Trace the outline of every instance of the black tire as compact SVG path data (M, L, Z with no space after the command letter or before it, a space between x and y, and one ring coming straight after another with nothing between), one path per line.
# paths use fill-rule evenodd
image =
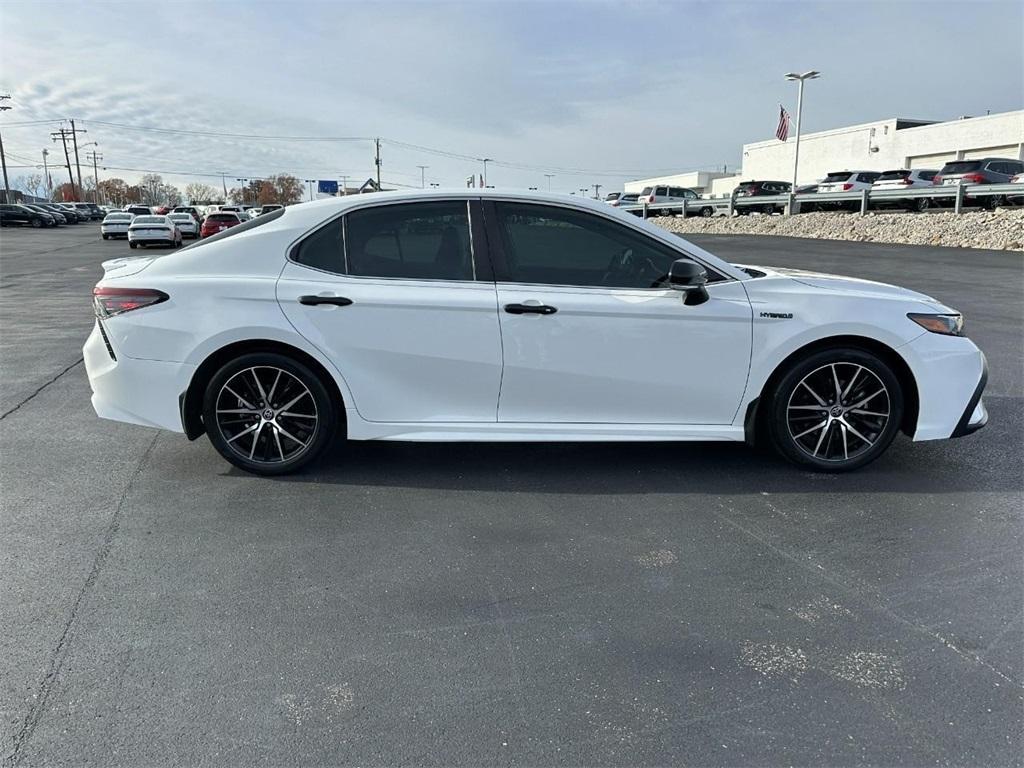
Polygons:
M899 380L889 365L875 354L858 348L838 347L812 353L791 364L765 399L765 425L775 449L789 461L826 472L845 472L864 466L877 458L888 448L901 426L904 409L904 398Z
M713 217L714 213L714 209L711 207L705 206L707 207L702 208L700 212L701 217L708 218Z
M337 408L324 383L309 367L288 356L273 352L255 352L243 355L223 365L208 382L203 400L203 419L210 442L226 460L243 470L258 475L280 475L294 472L312 461L333 442L339 418Z
M137 243L131 242L129 242L129 246L131 249L135 249L137 247Z
M924 197L914 199L909 208L909 210L919 212L924 212L931 207L931 202L930 198Z
M988 198L988 202L987 207L991 210L995 210L999 207L1004 205L1004 196L1000 195L993 195Z
M34 228L41 228L42 226L42 221L38 219L32 219L31 222L31 226Z
M109 238L110 237L106 234L102 234L102 239L104 240L108 240Z

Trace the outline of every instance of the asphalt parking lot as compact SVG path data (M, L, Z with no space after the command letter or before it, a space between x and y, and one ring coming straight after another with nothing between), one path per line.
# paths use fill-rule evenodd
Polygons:
M0 531L0 709L3 759L18 765L555 765L1019 765L1024 744L1024 569L1021 556L1024 509L1024 267L1020 253L733 236L693 238L734 262L805 267L894 282L929 293L966 312L969 333L989 356L989 427L963 440L913 445L904 437L876 464L844 477L811 474L739 445L443 445L391 443L340 445L306 475L260 480L229 468L206 441L100 420L93 414L79 350L91 326L90 290L105 258L130 254L124 241L103 242L95 224L48 231L4 230L0 238Z

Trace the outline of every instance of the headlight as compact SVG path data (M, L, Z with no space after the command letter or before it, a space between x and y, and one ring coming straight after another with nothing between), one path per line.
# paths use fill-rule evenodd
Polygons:
M962 336L964 323L962 314L930 314L908 313L907 317L928 331L943 335Z

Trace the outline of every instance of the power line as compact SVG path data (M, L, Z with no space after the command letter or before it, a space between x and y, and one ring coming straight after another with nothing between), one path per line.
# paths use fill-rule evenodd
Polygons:
M239 139L269 140L346 142L373 141L372 137L335 137L246 134L212 131L201 131L182 129L158 128L150 126L132 125L92 119L81 121L86 123L137 131L144 131L171 134L176 134Z

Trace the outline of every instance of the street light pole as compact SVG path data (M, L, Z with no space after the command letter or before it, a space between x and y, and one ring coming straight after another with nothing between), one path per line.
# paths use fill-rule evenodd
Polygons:
M483 182L481 187L486 188L487 184L487 163L493 160L490 158L480 158L483 166L482 180Z
M791 193L795 194L797 186L798 163L799 157L799 149L802 125L802 101L805 80L814 79L820 77L820 72L812 70L801 74L793 73L787 73L784 78L789 81L798 81L798 96L796 130L795 139L793 178Z
M554 174L545 174L543 175L547 178L548 184L548 190L550 193L551 189L551 179L556 175Z
M10 194L7 170L6 161L3 149L2 136L0 136L0 166L2 166L2 170L4 186L4 190L3 203L10 203ZM12 108L10 105L0 104L0 112L8 110ZM9 95L0 96L0 101L11 99Z
M426 165L416 165L421 171L421 188L425 188L425 169L430 167Z
M43 148L42 153L44 169L44 186L47 191L47 200L50 201L52 197L52 184L51 186L48 170L47 158L49 153L47 148Z

